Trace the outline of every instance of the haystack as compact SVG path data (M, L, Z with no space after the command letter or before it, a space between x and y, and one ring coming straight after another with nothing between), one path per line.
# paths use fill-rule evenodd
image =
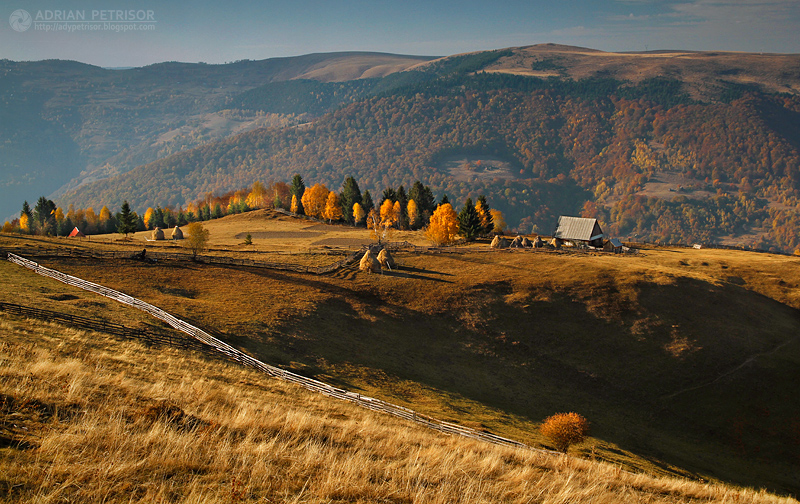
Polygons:
M542 248L544 245L544 241L538 236L537 235L535 239L532 243L533 247L536 248Z
M492 241L490 247L500 249L504 248L508 248L509 245L507 240L499 235L496 235Z
M171 239L174 240L180 240L184 239L184 236L182 230L176 225L172 231L171 235Z
M518 234L513 240L510 245L511 248L522 248L522 237Z
M557 249L561 248L562 244L562 240L559 239L554 237L551 241L550 244L552 246Z
M523 237L522 242L522 247L527 248L532 248L532 246L533 246L531 242L527 237Z
M387 249L383 248L380 252L377 257L377 259L382 267L387 269L392 270L396 268L396 264L393 258Z
M154 240L163 240L166 238L162 229L158 227L157 227L153 230L151 239Z
M367 250L360 262L359 269L362 271L369 273L378 273L381 271L381 267L380 263L372 252L371 250Z

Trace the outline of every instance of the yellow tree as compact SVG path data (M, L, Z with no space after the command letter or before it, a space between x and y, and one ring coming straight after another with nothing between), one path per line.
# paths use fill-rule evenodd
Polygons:
M395 210L396 205L394 205L392 201L387 198L383 203L380 208L380 223L381 227L386 228L392 227L397 221L397 214Z
M379 243L387 240L390 238L391 226L384 226L380 216L376 209L372 208L366 218L367 228L371 230L371 238Z
M59 224L63 221L65 217L63 211L60 207L57 207L55 211L54 210L54 215L56 220Z
M490 212L492 216L492 220L494 227L493 231L496 233L501 233L505 230L506 226L506 222L505 222L503 213L500 211L495 209L491 209Z
M190 248L192 252L193 259L196 258L199 253L206 249L210 235L210 232L205 228L201 222L191 222L186 228L186 230L188 237L185 242L186 246Z
M328 195L324 212L324 217L330 221L337 221L342 219L343 215L340 203L338 198L335 192L330 191Z
M246 198L246 203L249 208L264 208L267 204L267 192L263 185L258 181L254 182L251 190Z
M353 205L354 226L363 221L366 216L366 214L361 204L357 202Z
M445 203L438 206L431 217L428 227L425 234L435 244L441 246L454 242L459 230L458 216L449 203Z
M421 222L421 217L416 202L412 199L407 202L407 210L409 225L410 229L419 229Z
M399 200L394 203L393 207L393 211L395 218L395 224L398 229L402 228L401 227L401 222L402 210L403 212L402 206Z
M86 222L86 229L82 231L87 234L93 234L97 232L98 217L93 208L94 207L90 207L85 210L84 215Z
M148 207L144 215L143 220L145 225L147 229L153 229L154 225L153 227L152 223L155 213L155 211L152 207Z
M321 219L325 219L325 211L328 195L331 192L322 184L316 184L305 191L301 199L302 204L306 215Z
M2 228L2 232L5 233L9 233L13 231L14 227L12 223L6 220Z
M29 233L30 231L30 224L28 215L23 213L20 218L19 223L20 231L21 231L25 233Z
M293 213L298 213L299 208L297 196L296 195L292 195L290 210Z
M573 412L568 413L561 413L550 416L545 420L540 428L540 432L552 442L559 451L566 453L570 445L579 443L583 441L587 435L589 430L589 422L582 416Z
M107 206L103 206L98 217L99 225L99 230L102 232L106 232L111 231L107 228L109 228L111 220L111 215L110 211Z

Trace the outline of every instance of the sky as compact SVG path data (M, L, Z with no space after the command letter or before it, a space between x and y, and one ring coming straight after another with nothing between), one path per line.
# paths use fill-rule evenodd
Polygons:
M0 59L22 60L69 59L105 67L132 67L167 61L222 63L245 59L261 59L334 51L371 51L434 56L551 42L610 51L639 51L665 49L800 53L800 0L629 0L579 1L395 0L231 0L224 2L173 0L0 0Z

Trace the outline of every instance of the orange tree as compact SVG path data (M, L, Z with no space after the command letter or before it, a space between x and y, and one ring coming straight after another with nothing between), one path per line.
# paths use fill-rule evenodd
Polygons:
M327 197L326 204L324 212L324 216L327 220L332 221L337 221L343 219L343 214L339 200L335 192L330 191Z
M325 219L325 208L330 191L322 184L316 184L305 191L301 199L303 209L306 215L321 219Z
M589 422L582 416L573 412L568 413L560 413L552 415L545 420L540 428L540 432L552 442L559 451L566 453L568 449L572 444L576 444L582 442L588 434L589 428Z
M425 235L437 245L445 245L454 242L459 230L458 216L449 203L445 203L438 206L431 217Z

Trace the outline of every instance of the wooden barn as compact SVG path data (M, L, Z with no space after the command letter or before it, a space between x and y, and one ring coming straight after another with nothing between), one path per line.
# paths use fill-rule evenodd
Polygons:
M599 248L603 248L603 242L604 234L596 219L563 216L559 217L558 226L552 237L565 242L570 242L576 246L585 245Z

